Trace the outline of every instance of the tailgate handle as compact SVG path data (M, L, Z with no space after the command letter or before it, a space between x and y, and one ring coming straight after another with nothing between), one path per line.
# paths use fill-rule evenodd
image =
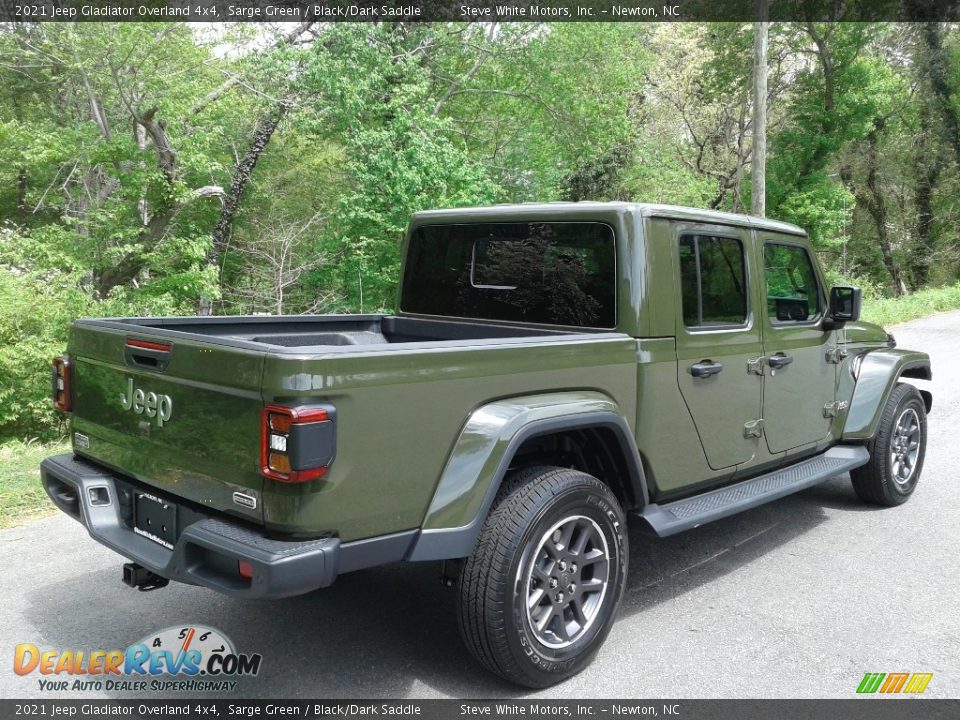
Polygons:
M125 345L124 352L125 364L158 371L166 370L173 347L169 344L142 340L128 339Z

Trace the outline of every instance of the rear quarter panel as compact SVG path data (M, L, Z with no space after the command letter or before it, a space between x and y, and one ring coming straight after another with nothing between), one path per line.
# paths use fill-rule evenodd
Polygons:
M394 344L388 352L357 349L314 356L266 356L263 388L267 400L288 403L319 401L333 403L337 412L337 457L322 482L299 485L268 483L264 488L264 519L268 527L285 532L335 531L345 542L420 527L448 458L465 422L476 408L497 399L562 390L588 390L607 395L623 408L625 417L634 417L636 394L636 341L623 335L607 334L570 339L488 343L429 349L410 344Z

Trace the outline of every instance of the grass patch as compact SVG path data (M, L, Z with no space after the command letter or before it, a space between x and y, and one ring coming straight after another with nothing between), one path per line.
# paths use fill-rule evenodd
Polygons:
M864 299L862 316L864 320L884 326L894 325L948 310L960 309L960 285L921 290L900 298L888 298Z
M69 443L53 443L49 444L11 440L0 444L0 527L8 527L30 519L53 513L55 509L41 486L39 466L42 459L50 455L69 451Z

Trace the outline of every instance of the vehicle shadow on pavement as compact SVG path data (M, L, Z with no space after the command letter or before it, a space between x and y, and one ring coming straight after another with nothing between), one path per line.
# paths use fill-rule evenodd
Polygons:
M631 556L628 583L620 609L620 618L639 612L701 586L750 563L778 547L789 544L792 540L827 520L826 508L859 512L876 510L858 499L850 485L849 475L845 474L798 493L690 531L666 538L659 538L646 533L639 523L630 527Z
M301 597L270 601L240 601L199 588L173 584L162 590L145 593L126 588L120 581L120 557L116 567L32 590L30 616L48 647L81 649L77 638L96 638L94 649L124 648L150 633L171 626L201 624L216 627L232 639L239 652L263 654L260 675L240 679L235 694L184 694L179 697L288 698L521 697L527 693L490 675L470 657L459 637L455 613L456 591L441 585L438 563L387 566L341 576L332 587ZM827 520L824 508L861 509L846 476L742 514L668 539L645 536L639 522L630 522L631 565L619 623L747 565ZM105 693L118 698L153 696L153 694ZM650 632L663 632L670 629L656 626Z

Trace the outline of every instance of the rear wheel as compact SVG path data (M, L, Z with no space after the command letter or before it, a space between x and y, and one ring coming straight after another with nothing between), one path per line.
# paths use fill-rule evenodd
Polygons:
M906 502L915 489L921 474L925 454L926 436L926 415L924 401L914 386L901 383L894 388L883 410L877 432L867 445L872 459L865 465L850 472L853 486L858 496L864 501L885 506L895 506Z
M539 467L519 471L507 481L481 533L475 553L466 560L460 577L458 618L462 636L473 655L490 670L511 681L529 687L546 687L577 673L588 664L608 634L625 585L628 548L624 513L608 487L592 476L570 469Z

